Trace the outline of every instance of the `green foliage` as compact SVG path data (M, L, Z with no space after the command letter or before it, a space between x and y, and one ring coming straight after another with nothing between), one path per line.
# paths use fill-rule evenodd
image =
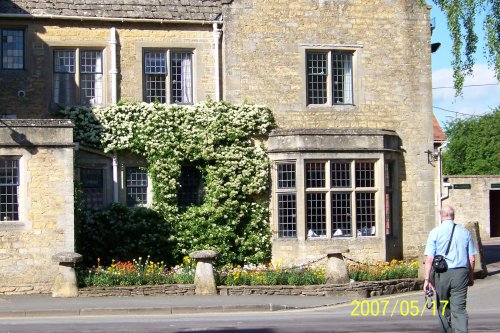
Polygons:
M454 83L457 95L461 95L465 77L472 74L475 61L474 57L477 50L478 37L474 29L475 22L478 16L484 11L486 12L483 28L485 30L486 42L486 46L484 52L487 56L489 65L494 68L497 80L500 80L500 0L433 0L434 3L443 11L447 18L448 27L452 41L452 65L454 72Z
M96 262L98 258L117 258L121 260L129 260L140 256L145 257L149 255L152 259L174 264L174 257L166 257L173 252L173 243L171 237L172 233L171 226L162 216L153 210L146 208L130 208L117 204L113 204L106 208L97 211L81 210L75 214L75 233L77 241L77 252L83 255L84 259L83 264L89 266ZM106 259L102 261L106 264Z
M172 222L176 247L174 255L179 258L194 250L211 249L220 251L220 263L255 263L270 260L270 233L268 223L268 209L267 194L269 183L269 163L263 147L254 141L275 126L272 114L268 108L249 105L236 106L225 102L208 102L190 106L166 105L155 103L129 103L123 102L111 107L94 109L81 107L62 110L63 114L75 123L75 141L106 151L130 151L144 156L148 162L148 172L153 180L154 208L168 221ZM180 210L176 201L182 164L200 164L204 182L204 203Z
M500 106L492 112L480 117L473 117L466 119L458 119L449 123L444 127L448 142L447 148L443 154L443 173L447 175L496 175L500 174Z

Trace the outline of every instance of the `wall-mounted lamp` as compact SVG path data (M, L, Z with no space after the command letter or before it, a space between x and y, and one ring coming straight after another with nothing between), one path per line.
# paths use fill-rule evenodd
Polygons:
M431 164L435 161L437 161L439 156L439 152L435 151L428 150L423 153L427 153L428 161L429 164Z

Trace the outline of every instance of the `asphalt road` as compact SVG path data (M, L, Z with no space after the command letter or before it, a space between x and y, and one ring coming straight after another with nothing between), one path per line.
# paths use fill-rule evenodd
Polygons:
M84 317L3 319L0 325L0 332L11 333L29 332L33 333L76 332L129 333L133 332L162 333L194 332L223 333L231 332L248 333L349 332L437 332L437 320L432 311L424 308L425 303L421 293L413 293L389 298L372 298L349 304L316 309L258 313L212 314L156 316L140 316ZM478 287L476 296L471 297L471 304L469 308L470 320L469 324L470 332L498 332L500 327L500 303L492 297L487 298L490 302L486 303L481 300L488 291ZM483 302L485 307L476 307Z

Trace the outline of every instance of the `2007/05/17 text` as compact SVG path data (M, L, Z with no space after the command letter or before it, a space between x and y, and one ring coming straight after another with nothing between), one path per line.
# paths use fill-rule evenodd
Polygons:
M399 315L405 317L410 316L412 317L423 316L426 309L432 310L432 315L437 316L437 305L436 301L430 301L423 302L423 306L420 307L419 300L397 300L391 305L389 300L362 300L364 301L354 300L350 303L355 306L351 312L351 316L363 316L361 317L373 316L373 317L390 315L391 318L395 315ZM448 300L441 300L441 313L444 315L445 310L448 305Z

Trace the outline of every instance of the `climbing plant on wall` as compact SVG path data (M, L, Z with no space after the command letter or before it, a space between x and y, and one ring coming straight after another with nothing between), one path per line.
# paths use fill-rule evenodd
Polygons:
M177 246L174 254L178 257L197 249L211 248L221 252L220 261L224 263L256 263L270 260L270 234L268 222L268 160L262 146L255 141L275 126L272 114L268 108L252 105L234 105L224 102L207 102L191 106L169 105L154 103L124 103L104 108L75 107L62 110L63 114L75 123L75 140L86 146L102 149L107 152L133 152L144 156L148 162L148 172L153 180L154 208L173 224ZM204 198L202 204L179 208L177 202L177 194L181 169L184 164L196 165L203 178L204 188Z

